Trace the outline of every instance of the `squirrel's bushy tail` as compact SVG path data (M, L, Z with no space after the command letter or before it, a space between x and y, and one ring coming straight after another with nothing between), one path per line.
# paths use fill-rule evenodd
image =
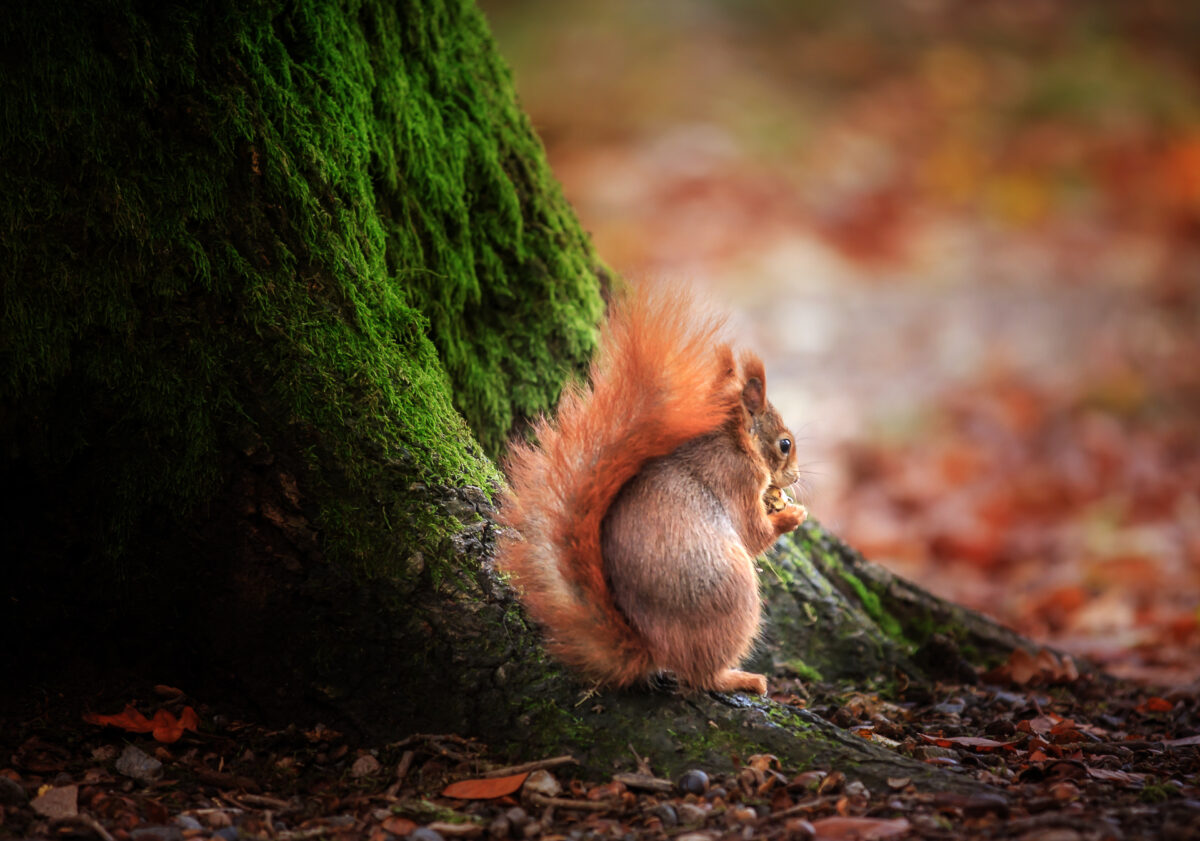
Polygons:
M692 298L678 289L640 289L613 304L590 374L590 384L566 387L554 418L535 423L536 445L512 444L505 466L510 485L501 503L501 522L520 533L501 540L498 565L510 574L530 615L547 629L548 649L561 660L599 683L621 686L638 681L654 669L645 645L614 604L605 579L601 550L601 523L615 496L649 459L668 454L687 441L718 428L738 405L739 393L732 351L723 339L724 319L703 311ZM663 511L646 515L672 517L677 512Z

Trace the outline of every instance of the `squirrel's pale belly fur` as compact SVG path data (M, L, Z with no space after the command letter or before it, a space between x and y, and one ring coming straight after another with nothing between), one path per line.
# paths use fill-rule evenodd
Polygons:
M502 520L521 534L502 540L498 565L511 573L529 613L545 626L551 652L599 684L628 685L664 669L690 688L765 691L765 678L732 668L748 654L758 631L760 608L754 557L805 518L799 505L768 512L762 498L769 485L786 486L796 479L796 460L790 434L766 399L762 363L748 353L738 362L719 337L720 321L699 315L687 296L637 294L615 306L591 372L591 386L567 390L554 420L537 424L538 446L515 445L506 464L512 486L502 501Z

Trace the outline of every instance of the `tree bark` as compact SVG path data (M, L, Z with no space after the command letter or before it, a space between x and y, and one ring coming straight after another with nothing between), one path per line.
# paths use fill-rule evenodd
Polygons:
M72 673L99 681L116 665L210 698L231 698L274 720L323 721L376 740L422 730L480 735L499 752L532 756L569 749L597 773L628 762L630 744L664 774L694 763L727 768L733 757L769 751L792 765L854 763L867 781L902 775L947 787L964 784L846 734L800 710L764 701L643 691L589 697L544 654L511 594L489 568L496 530L489 497L501 479L491 460L524 417L551 407L567 371L580 370L592 350L607 277L551 176L478 11L463 0L191 4L92 3L15 8L0 38L3 105L0 144L3 324L2 479L18 496L0 510L0 528L7 538L2 639L38 641L2 648L10 693ZM934 599L874 567L815 526L807 526L769 563L767 627L759 667L857 681L932 675L920 652L929 642L976 660L1022 642L980 618Z

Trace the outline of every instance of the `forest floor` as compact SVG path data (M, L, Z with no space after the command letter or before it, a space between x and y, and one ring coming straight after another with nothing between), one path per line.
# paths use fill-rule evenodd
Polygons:
M1152 695L1127 682L1074 673L1071 663L1044 656L1040 662L1026 656L968 685L908 686L893 700L845 687L776 680L771 685L776 699L799 705L866 739L980 785L973 794L928 790L901 776L869 790L851 768L785 768L771 755L737 757L736 774L711 774L699 767L675 780L657 779L631 744L627 767L608 780L573 780L569 758L549 757L530 766L504 768L488 761L487 747L455 735L415 735L393 744L351 746L341 734L323 726L271 730L164 686L129 690L124 700L79 714L79 699L49 698L35 717L0 719L0 838L100 839L104 841L180 841L184 839L412 839L673 839L691 841L770 839L1019 839L1023 841L1182 840L1200 837L1200 699L1196 689Z

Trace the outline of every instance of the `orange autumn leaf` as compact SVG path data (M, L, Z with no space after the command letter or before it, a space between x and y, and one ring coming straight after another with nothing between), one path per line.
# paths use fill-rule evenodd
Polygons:
M1168 712L1172 710L1174 706L1171 702L1161 697L1155 696L1151 696L1142 703L1137 706L1137 711L1142 712Z
M1013 650L1007 662L988 673L987 678L995 680L1007 680L1019 686L1023 686L1033 683L1069 683L1078 679L1079 674L1072 658L1066 655L1060 657L1049 649L1043 648L1034 654L1019 648Z
M198 731L200 722L197 714L191 706L185 706L180 715L179 721L181 726L185 729L190 730L194 732Z
M520 788L528 776L528 771L518 774L497 778L484 778L465 780L449 784L442 792L442 796L464 800L478 800L493 799L506 796L515 792Z
M114 726L129 732L140 733L151 733L155 740L165 743L177 742L185 730L197 731L199 724L199 718L191 706L185 707L178 720L170 711L160 709L155 714L153 719L148 719L131 705L127 705L121 713L114 715L103 715L92 713L85 713L83 717L85 722L101 726Z
M191 707L187 707L179 720L169 711L160 709L156 713L153 720L154 727L152 734L155 740L165 743L172 743L178 740L186 729L196 730L198 722L195 712ZM188 721L196 722L188 727Z
M82 718L85 722L101 726L113 726L131 732L139 733L152 732L154 724L131 705L127 705L121 713L113 715L104 715L93 713L85 713Z

